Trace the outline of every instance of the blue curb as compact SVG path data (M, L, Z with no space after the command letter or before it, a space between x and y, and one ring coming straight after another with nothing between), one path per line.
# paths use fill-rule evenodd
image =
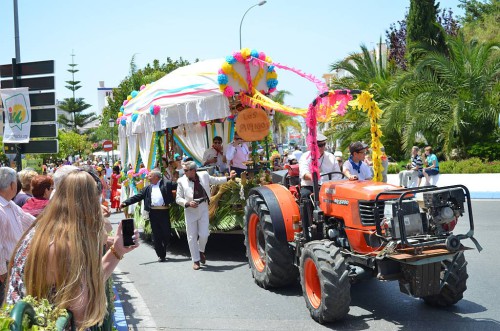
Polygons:
M113 285L113 290L115 297L114 303L115 311L113 315L113 324L115 329L119 331L129 331L125 316L122 304L120 298L116 289Z

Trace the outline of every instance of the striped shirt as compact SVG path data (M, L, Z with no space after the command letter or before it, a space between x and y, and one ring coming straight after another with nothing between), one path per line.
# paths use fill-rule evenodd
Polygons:
M36 218L25 212L12 201L8 201L0 196L0 275L7 274L7 265L16 246L23 234L31 225Z
M420 156L420 155L417 154L416 156L412 156L411 159L411 167L412 169L416 168L417 170L421 171L423 167L423 162Z

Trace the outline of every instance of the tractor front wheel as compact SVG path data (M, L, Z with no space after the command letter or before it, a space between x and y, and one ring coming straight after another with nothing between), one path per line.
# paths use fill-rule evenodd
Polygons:
M350 284L346 262L338 247L334 246L332 241L324 240L322 241L314 241L306 244L302 252L300 263L300 272L303 295L307 306L313 319L319 323L330 322L344 318L349 311L350 299Z
M449 259L442 261L441 268L440 281L444 283L439 294L423 297L423 300L428 304L433 306L444 307L453 305L463 298L463 293L467 290L466 282L468 278L468 275L466 267L467 263L463 252L459 252L455 260Z
M245 209L245 225L244 229L246 252L251 270L256 283L263 288L274 287L280 287L288 285L297 281L298 275L298 271L293 262L293 251L289 248L288 243L280 241L275 235L269 209L265 201L257 195L251 195L248 200Z

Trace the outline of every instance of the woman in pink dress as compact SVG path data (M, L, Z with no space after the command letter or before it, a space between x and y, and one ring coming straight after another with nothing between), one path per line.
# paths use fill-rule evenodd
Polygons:
M121 189L121 185L119 181L120 177L121 177L120 170L118 166L114 166L113 168L113 172L111 176L111 208L115 208L115 212L119 212L121 211L120 206L120 192L118 192L118 189Z

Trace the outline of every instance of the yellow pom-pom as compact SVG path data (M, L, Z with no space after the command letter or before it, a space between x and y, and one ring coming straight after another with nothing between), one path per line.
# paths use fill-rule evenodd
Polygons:
M219 84L219 89L223 92L225 88L227 85L225 84L221 84L220 86Z
M229 74L233 72L233 68L232 65L226 62L225 61L222 65L222 70L227 74Z
M132 98L132 96L130 95L129 96L128 94L127 99L129 102Z
M248 59L246 58L250 57L251 51L249 48L244 48L241 50L241 54L243 58L244 59Z
M276 72L268 72L267 74L267 78L270 79L276 79L278 76Z
M121 113L120 111L118 114L118 117L122 117L123 115L122 111Z
M266 56L265 61L265 62L272 63L272 59L268 56Z

